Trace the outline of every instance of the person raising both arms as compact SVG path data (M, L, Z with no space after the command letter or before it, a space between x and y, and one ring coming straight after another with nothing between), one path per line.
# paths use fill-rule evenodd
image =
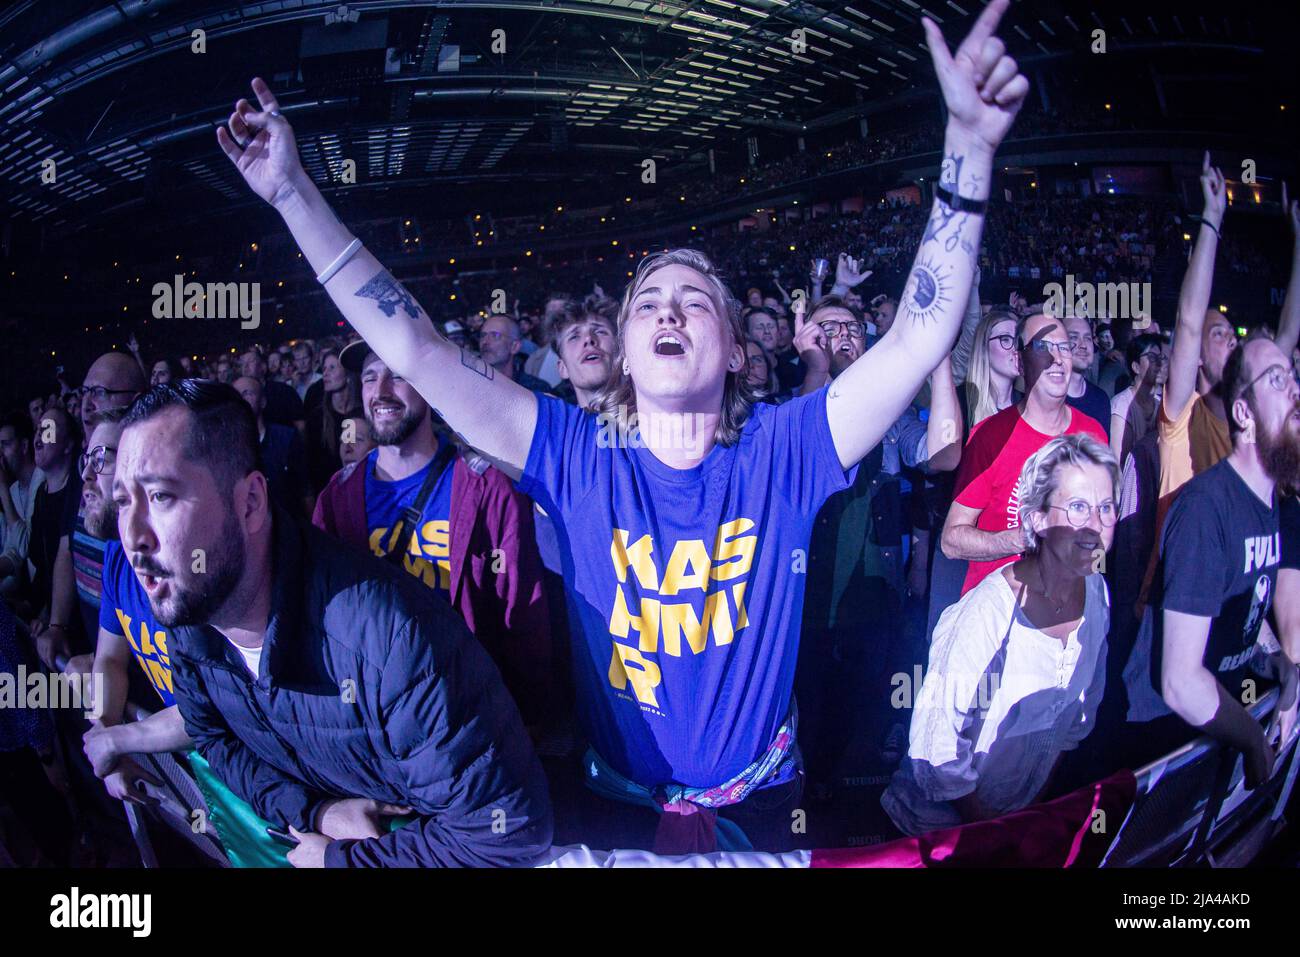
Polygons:
M734 822L712 828L720 815L742 817L751 832L789 840L789 812L799 798L792 694L804 576L793 571L792 555L808 547L813 521L824 499L852 483L857 463L876 445L954 344L971 284L990 187L993 156L1025 99L1029 84L993 33L1009 2L993 0L953 55L933 22L922 21L948 114L939 187L890 333L825 389L778 406L754 404L745 379L744 333L737 304L706 256L678 249L643 259L624 296L618 317L616 361L598 415L522 388L438 334L421 306L336 217L301 165L290 125L265 82L252 81L260 109L241 99L216 137L252 189L279 212L336 306L394 374L405 378L467 443L497 461L557 522L574 616L573 657L580 718L592 747L584 763L593 789L662 812L659 848L695 850L747 843ZM758 788L774 788L761 814L743 803Z

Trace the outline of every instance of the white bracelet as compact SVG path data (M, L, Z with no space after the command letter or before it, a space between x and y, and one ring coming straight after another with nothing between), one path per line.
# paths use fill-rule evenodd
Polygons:
M355 238L339 255L317 278L318 283L325 284L340 270L344 267L361 247L362 243L360 239Z

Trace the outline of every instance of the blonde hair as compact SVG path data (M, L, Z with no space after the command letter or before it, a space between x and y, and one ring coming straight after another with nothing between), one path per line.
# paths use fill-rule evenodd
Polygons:
M994 309L987 313L977 325L965 385L969 418L967 429L973 429L975 425L1000 411L997 405L992 384L992 370L988 355L990 346L989 339L993 327L1000 323L1009 321L1017 324L1016 336L1019 328L1017 315L1007 311Z
M624 334L633 299L649 275L665 266L680 265L693 269L705 279L716 309L728 326L734 343L743 347L748 337L740 313L740 307L708 257L695 249L681 248L648 256L641 261L619 307L616 323L617 350L611 376L604 389L592 403L592 407L605 420L614 423L625 434L630 430L628 421L636 409L635 388L630 376L623 373L625 350ZM728 370L725 377L721 415L715 438L718 444L725 446L735 445L757 398L746 381L747 363L735 372Z
M1066 465L1081 467L1091 464L1105 467L1109 475L1113 496L1117 496L1120 474L1117 458L1109 447L1087 433L1076 433L1054 437L1030 457L1023 467L1018 481L1019 499L1018 520L1028 551L1035 551L1038 546L1038 536L1033 530L1029 520L1032 514L1046 512L1051 494L1057 486L1059 468Z

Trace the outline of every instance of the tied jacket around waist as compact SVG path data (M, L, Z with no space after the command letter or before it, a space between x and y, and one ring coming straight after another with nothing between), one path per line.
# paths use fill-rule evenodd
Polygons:
M273 521L272 599L259 674L255 681L235 648L212 626L177 627L173 650L174 690L188 733L218 776L263 817L285 829L312 830L316 812L327 799L358 797L412 807L419 819L378 839L333 841L326 850L326 866L519 866L533 863L551 845L552 817L546 781L519 714L492 661L455 612L403 571L364 555L276 509Z

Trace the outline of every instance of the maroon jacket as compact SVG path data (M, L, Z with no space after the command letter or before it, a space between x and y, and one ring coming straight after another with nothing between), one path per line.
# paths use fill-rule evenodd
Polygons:
M552 654L548 607L543 586L543 568L536 544L531 500L516 490L508 478L481 458L457 455L453 463L449 536L451 580L450 602L495 660L528 725L537 724L547 715L552 695ZM370 554L363 462L349 464L334 474L318 498L312 519L317 527Z

